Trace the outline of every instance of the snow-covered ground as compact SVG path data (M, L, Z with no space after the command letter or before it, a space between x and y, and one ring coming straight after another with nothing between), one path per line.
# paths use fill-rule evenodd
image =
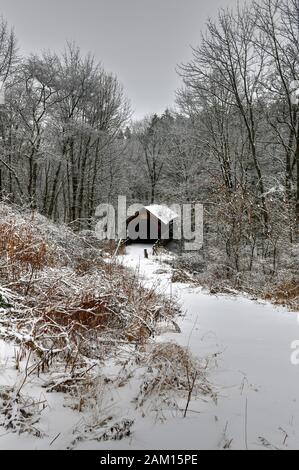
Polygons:
M262 444L282 448L299 448L299 367L291 363L291 343L299 337L299 326L296 313L275 307L269 303L252 301L245 297L213 296L200 289L180 284L171 284L171 271L162 273L163 269L150 259L143 259L143 249L149 247L136 245L128 248L124 261L126 265L139 270L148 285L152 283L159 284L164 293L177 296L187 314L179 322L183 334L171 334L163 335L163 340L170 339L190 348L193 354L200 357L220 353L216 359L217 365L211 372L211 379L218 392L217 404L193 401L191 409L201 412L182 421L173 430L173 423L169 422L153 433L148 444L154 447L175 446L198 448L215 448L232 439L231 448L259 448Z
M138 271L148 287L154 286L166 295L176 297L182 306L185 314L177 320L182 333L163 333L156 340L161 342L172 341L187 347L194 356L210 358L209 379L218 397L214 400L209 397L192 399L186 419L181 413L165 410L164 419L145 410L143 416L134 407L133 400L139 385L139 373L125 386L103 395L102 410L108 409L116 416L135 419L131 436L119 441L106 441L84 440L75 444L78 449L167 449L266 448L299 448L299 366L292 365L290 358L292 352L290 343L299 338L299 326L296 313L292 313L267 303L258 303L241 296L212 296L200 289L183 284L171 284L171 267L159 262L159 258L144 259L143 250L149 246L135 245L127 248L127 254L119 259L124 265ZM15 448L44 448L63 449L69 446L76 435L76 429L84 426L91 417L64 406L65 397L61 394L45 394L35 378L35 382L26 386L26 392L48 402L42 415L41 422L46 436L39 439L24 435L19 436L0 429L0 449ZM14 366L14 346L0 341L0 385L13 384L17 376ZM118 372L113 361L102 372L111 377Z

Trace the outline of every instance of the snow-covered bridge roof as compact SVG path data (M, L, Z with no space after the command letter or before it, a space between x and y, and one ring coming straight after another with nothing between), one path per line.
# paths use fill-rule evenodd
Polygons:
M152 214L166 225L170 223L170 222L178 217L178 214L177 214L171 209L165 205L164 205L152 204L154 205L149 205L144 207L146 210Z

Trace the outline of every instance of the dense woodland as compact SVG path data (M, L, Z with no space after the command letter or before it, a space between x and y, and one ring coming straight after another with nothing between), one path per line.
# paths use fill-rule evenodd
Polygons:
M204 204L206 240L201 254L184 255L193 271L199 272L209 266L217 266L217 276L224 277L236 276L241 272L258 272L269 276L281 271L293 274L297 270L296 251L299 222L299 106L292 101L290 83L299 78L299 8L297 0L263 0L247 7L219 11L218 17L209 21L204 32L198 34L198 45L194 45L192 61L177 67L183 81L174 108L161 115L148 116L139 122L133 122L129 101L116 76L108 72L91 56L84 57L76 44L68 43L62 55L51 51L28 57L20 57L17 39L7 23L3 20L0 27L0 78L4 83L6 100L0 111L0 195L3 200L37 211L57 222L63 222L78 230L92 228L96 206L103 202L116 203L118 195L127 195L128 202L152 203L156 202L173 203L200 202Z

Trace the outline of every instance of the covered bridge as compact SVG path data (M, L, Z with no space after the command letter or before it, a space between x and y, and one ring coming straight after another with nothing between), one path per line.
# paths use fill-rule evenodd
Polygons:
M128 243L132 242L153 243L157 242L159 240L165 244L173 239L173 222L178 216L174 211L167 206L154 204L155 205L149 205L142 208L132 216L127 219L127 231Z

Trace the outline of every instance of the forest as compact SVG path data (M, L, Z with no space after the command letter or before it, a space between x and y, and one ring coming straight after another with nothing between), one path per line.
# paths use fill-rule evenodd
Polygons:
M173 65L181 81L174 104L163 112L136 119L128 96L118 77L91 53L84 55L79 43L67 42L62 53L53 50L22 55L16 31L3 17L0 26L0 448L33 447L62 449L152 446L195 448L298 448L297 370L293 366L299 364L299 340L293 340L299 306L299 8L298 0L260 0L217 11L219 16L209 19L191 49L191 60ZM127 204L158 205L203 204L204 241L201 250L187 252L179 242L174 250L144 251L144 246L123 246L119 236L107 243L96 239L97 209L100 204L117 205L119 196L126 196Z
M199 271L202 264L218 264L219 276L236 276L239 272L258 271L269 276L290 268L295 244L298 239L299 209L299 108L296 96L298 71L298 4L295 0L287 1L266 0L232 10L220 10L217 18L208 22L198 45L193 48L193 58L189 63L178 65L177 70L182 79L181 89L177 91L177 104L162 115L147 116L140 122L133 121L129 100L116 76L105 71L92 55L83 56L78 45L68 43L62 56L51 51L20 58L16 37L6 22L2 19L0 39L0 76L5 88L5 105L1 106L0 196L2 200L35 210L55 221L69 224L75 231L94 227L95 208L102 202L116 203L118 195L126 195L129 202L152 203L157 202L170 203L201 202L205 208L205 248L193 271Z

